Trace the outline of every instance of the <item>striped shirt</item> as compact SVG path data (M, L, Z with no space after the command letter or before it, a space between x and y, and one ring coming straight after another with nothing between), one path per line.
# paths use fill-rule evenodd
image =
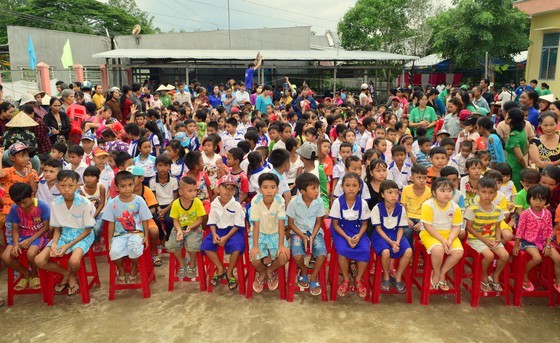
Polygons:
M474 230L480 234L485 237L495 237L495 228L496 224L500 222L504 219L504 215L502 210L496 205L492 204L492 208L490 211L486 211L476 202L468 208L465 212L464 217L465 219L473 222L472 226ZM476 238L475 236L469 233L469 238Z

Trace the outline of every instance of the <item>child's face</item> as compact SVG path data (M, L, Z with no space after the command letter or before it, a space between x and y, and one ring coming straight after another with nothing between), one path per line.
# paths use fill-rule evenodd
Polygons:
M130 179L122 180L116 185L118 190L119 194L126 198L127 198L133 195L134 190L135 186L135 181L137 178L136 176L134 179Z
M376 129L375 134L376 139L377 137L381 138L385 138L386 134L385 130L383 129Z
M459 183L458 176L456 174L452 174L445 177L448 178L454 189L459 189Z
M468 147L461 147L460 150L461 156L464 158L468 158L471 153L472 149Z
M370 172L373 180L380 182L385 181L387 177L387 167L381 164L377 164Z
M129 159L125 161L123 165L119 167L119 170L123 171L127 169L129 167L133 165L133 159Z
M412 149L412 143L413 143L412 139L405 139L402 143L403 147L406 149L407 153L411 153Z
M190 122L192 123L187 124L187 133L190 134L194 134L196 132L197 128L197 125L198 124Z
M356 138L354 133L353 132L349 132L345 135L344 139L345 137L346 142L351 143L349 144L354 144Z
M213 134L217 133L214 127L210 126L208 126L207 129L207 135Z
M448 162L448 160L447 155L443 154L436 154L430 158L430 160L432 164L436 169L440 169L446 166Z
M392 155L393 160L394 160L397 165L401 165L403 164L406 157L406 154L402 152L396 152L396 153Z
M350 198L354 199L357 195L360 190L360 181L357 179L353 177L347 177L342 184L342 188L345 195Z
M277 130L275 129L271 129L273 130L269 130L268 135L269 133L269 138L273 141L277 141L279 137L279 134Z
M135 118L136 120L136 124L141 127L143 127L144 126L146 122L145 117L141 116L139 116Z
M454 146L449 144L450 145L445 145L444 148L445 148L447 157L449 158L454 154L455 148Z
M185 200L191 201L194 200L197 194L197 189L196 185L193 185L185 183L181 181L180 184L179 195Z
M511 175L506 175L502 174L503 178L503 184L504 184L508 183L511 179Z
M385 153L387 148L387 145L386 140L380 140L374 147L375 149L382 153Z
M156 166L156 170L159 175L166 175L169 173L171 166L168 164L162 163L158 163Z
M486 155L484 155L480 158L483 169L487 169L490 164L490 156Z
M232 125L233 124L227 123L226 124L226 131L232 135L234 135L236 132L237 127Z
M328 142L323 142L321 145L321 150L322 154L326 156L330 154L330 143Z
M333 123L333 127L335 127L340 124L344 124L344 122L342 118L337 118Z
M78 188L79 187L78 183L79 182L69 178L66 178L60 181L59 181L57 186L61 194L64 198L66 200L72 200L74 199L74 195Z
M360 161L351 161L348 168L347 169L348 172L351 172L361 175L362 171L362 165Z
M52 159L61 160L63 157L65 155L56 149L51 147L50 156Z
M386 137L387 140L393 143L396 141L396 137L397 133L392 131L391 132L387 132Z
M88 176L83 176L84 184L89 187L93 187L96 186L99 179L99 178L95 176L90 175Z
M416 186L421 187L425 187L427 183L427 175L419 174L412 174L411 179L412 183Z
M85 151L89 153L93 149L94 143L94 142L88 139L84 140L82 140L82 146Z
M282 139L285 140L289 139L291 136L292 131L291 127L286 127L282 132Z
M484 204L490 204L497 194L497 189L495 188L484 188L480 187L480 182L477 188L477 192L480 199L480 202Z
M43 178L48 182L52 182L56 181L56 180L59 170L58 168L50 166L44 166L43 169Z
M179 152L172 148L174 147L168 145L166 148L166 151L169 158L173 159L177 157Z
M203 146L203 150L206 155L209 155L214 153L214 146L212 141L206 141Z
M435 199L441 204L446 204L450 202L453 196L453 190L450 186L446 185L441 185L441 186L436 189L437 190L432 190L432 193Z
M540 181L540 185L547 187L551 191L552 191L556 188L557 184L556 180L547 175L542 175Z
M70 153L67 158L69 163L76 166L79 165L82 159L82 157L74 153Z
M353 130L357 130L356 129L358 125L357 126L357 122L356 120L353 120L349 121L349 128Z
M528 189L534 186L538 185L538 183L528 182L530 181L525 181L521 180L520 182L525 190L528 191Z
M32 209L34 205L34 201L33 198L29 197L30 198L26 198L17 203L17 204L20 208L26 212L28 212Z
M101 171L108 162L109 158L109 156L108 155L103 154L101 155L94 155L93 160L96 166L97 166Z
M470 178L476 179L480 178L480 177L482 173L482 165L479 163L472 165L466 170Z
M531 197L530 201L529 202L531 209L532 209L538 212L544 208L547 202L546 199L542 199L534 197Z
M229 184L222 184L218 189L220 200L226 203L228 203L229 202L236 192L237 188L235 185Z
M278 185L274 181L270 180L265 180L261 185L259 188L260 191L263 196L263 199L267 202L271 202L274 197L277 193L278 189Z
M319 188L317 184L311 184L313 185L309 185L306 189L300 191L303 197L310 199L317 199L319 195Z
M151 143L148 141L147 141L143 143L140 148L140 153L145 156L149 155L152 151Z
M316 138L315 137L313 134L308 132L308 133L305 134L306 141L311 142L315 142Z
M348 147L343 147L345 148L341 148L339 152L340 158L343 162L347 159L346 158L352 154L352 149Z
M12 161L14 165L19 167L21 168L25 167L29 164L30 160L29 154L27 150L25 150L17 153L11 156L10 157L11 162Z
M431 149L431 142L427 142L425 143L420 146L420 150L425 154L429 154L429 152Z
M397 189L388 189L383 192L382 196L386 203L393 205L397 203L399 198L399 190Z
M236 161L231 153L227 153L226 158L226 163L228 167L232 167L234 166Z

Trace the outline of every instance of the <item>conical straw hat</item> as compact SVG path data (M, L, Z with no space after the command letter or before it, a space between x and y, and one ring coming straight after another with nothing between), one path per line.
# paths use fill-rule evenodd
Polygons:
M25 127L31 127L38 126L38 123L36 122L32 119L27 114L22 111L21 111L14 115L14 116L6 125L6 127L20 128Z

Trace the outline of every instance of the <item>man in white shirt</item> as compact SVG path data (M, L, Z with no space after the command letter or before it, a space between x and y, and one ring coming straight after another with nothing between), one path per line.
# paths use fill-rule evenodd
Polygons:
M174 96L173 100L179 102L181 105L186 102L191 109L193 109L192 101L191 100L191 96L190 92L185 92L185 83L181 82L178 87L179 92L177 92Z
M245 103L247 101L251 102L250 101L250 96L248 92L246 91L246 87L244 83L240 83L240 88L235 94L234 106L238 106Z

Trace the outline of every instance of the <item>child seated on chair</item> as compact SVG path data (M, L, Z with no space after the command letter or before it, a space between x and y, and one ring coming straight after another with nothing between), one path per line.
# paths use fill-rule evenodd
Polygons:
M237 190L238 184L236 178L230 175L224 175L218 182L217 191L219 196L215 198L211 205L208 221L208 225L211 233L207 235L202 243L201 248L210 259L216 265L216 272L213 276L211 282L212 286L217 286L222 278L227 277L228 287L231 290L236 289L238 285L237 280L233 274L233 271L241 254L245 251L245 213L242 207L233 197ZM223 246L226 254L230 254L229 267L226 269L217 254L218 245ZM238 270L238 274L244 272Z
M14 289L20 291L26 289L28 285L33 289L40 289L40 285L35 258L38 254L40 249L44 248L48 241L48 223L50 216L50 211L49 207L45 202L33 198L33 192L31 186L25 183L14 183L9 191L10 197L15 203L12 207L6 219L6 223L12 223L5 228L11 228L11 232L6 232L7 247L2 254L2 261L11 268L19 273L21 277ZM31 270L21 265L19 258L23 249L27 249L26 257Z
M453 186L449 179L439 177L432 184L431 192L433 197L422 204L421 213L421 219L423 228L419 235L422 242L431 258L433 273L431 279L431 283L432 289L440 289L444 292L449 290L446 279L447 272L453 268L460 260L463 254L463 248L461 242L458 237L463 220L462 212L459 206L451 200L453 197ZM443 263L444 255L448 255L446 260Z
M383 278L381 282L381 290L389 291L391 283L399 293L406 293L406 288L405 284L402 280L403 273L410 262L412 255L412 250L407 239L404 236L404 229L408 227L408 221L406 212L402 205L398 202L399 194L398 184L395 181L389 180L381 182L380 191L383 201L379 203L372 209L371 216L372 224L375 230L372 235L371 239L372 247L379 258L381 258L383 270ZM390 265L391 259L400 258L398 267L394 276L390 277Z
M93 203L96 209L94 216L96 223L94 227L94 232L96 241L99 241L103 232L103 225L102 212L105 206L107 195L105 187L99 182L101 172L97 166L88 166L84 171L83 177L84 185L79 187L79 194L87 198L91 202Z
M527 201L530 207L521 213L518 224L515 239L515 246L512 252L512 256L517 256L520 250L524 250L529 254L531 258L527 263L524 278L523 289L529 292L534 291L534 286L529 279L528 276L532 269L542 262L543 257L550 257L554 263L555 282L554 287L556 291L560 293L560 255L555 248L551 246L551 240L553 236L552 216L549 210L545 208L549 198L549 189L541 185L537 185L528 189L527 194Z
M152 214L143 198L134 194L135 182L135 176L131 173L127 171L121 171L116 175L114 180L118 192L118 196L110 200L103 214L103 220L108 221L108 235L109 239L108 246L110 259L114 262L118 269L117 281L120 283L136 283L138 268L138 259L143 254L148 235L148 220L152 218ZM125 275L125 268L123 262L123 258L128 256L132 264L130 275Z
M342 179L343 195L334 201L330 211L331 223L331 232L333 239L335 249L338 255L338 263L343 276L343 282L339 285L337 294L342 297L346 295L350 286L350 272L348 258L357 261L357 274L355 278L355 284L360 297L366 297L367 289L363 283L362 279L370 258L370 240L365 234L368 226L367 222L371 217L367 202L359 197L361 179L357 173L346 173Z
M291 252L295 262L301 271L297 282L300 287L305 288L310 288L311 295L321 295L321 286L318 281L318 274L326 260L327 252L324 237L324 233L321 227L325 211L323 203L319 196L319 181L318 177L310 173L302 173L296 178L295 182L296 186L300 193L288 204L286 212L288 219L288 226L293 232L291 239ZM308 248L315 259L315 264L310 278L308 275L308 268L304 261Z
M197 196L198 189L196 180L189 176L183 176L179 183L179 198L173 201L170 212L170 216L173 220L173 228L166 244L166 249L177 258L180 267L176 277L182 280L185 276L190 279L194 278L198 275L196 255L201 250L202 236L202 232L201 225L206 217L207 213L201 200ZM184 245L189 257L189 264L185 270L185 261L182 255L182 249Z
M251 262L257 272L255 279L252 286L255 293L262 293L264 282L267 281L268 290L277 290L279 283L279 279L276 270L283 267L289 260L289 253L288 243L285 237L285 201L278 193L279 178L275 174L267 172L258 176L259 193L251 200L250 217L251 229L249 235L249 242L252 246L249 256ZM267 257L273 260L269 266L265 265L263 259Z
M482 275L481 290L484 292L492 291L501 292L502 288L500 284L500 275L504 269L509 259L509 255L501 241L501 236L502 232L500 223L504 220L504 212L494 201L497 196L499 187L495 179L491 177L485 176L477 183L477 201L466 210L464 217L466 220L466 228L469 234L468 243L473 249L482 255ZM499 258L492 276L488 275L488 269L494 258L494 252ZM489 170L487 174L495 171Z
M78 194L80 176L77 172L70 170L63 170L58 173L57 180L61 196L55 198L51 205L50 227L54 229L53 238L34 260L38 268L63 275L62 281L54 287L55 294L62 294L66 289L69 296L74 295L80 290L76 278L77 273L81 266L81 259L89 250L95 239L93 229L95 222L94 214L96 210L94 205L84 197ZM49 261L50 258L62 257L71 253L68 263L68 271L58 264Z

